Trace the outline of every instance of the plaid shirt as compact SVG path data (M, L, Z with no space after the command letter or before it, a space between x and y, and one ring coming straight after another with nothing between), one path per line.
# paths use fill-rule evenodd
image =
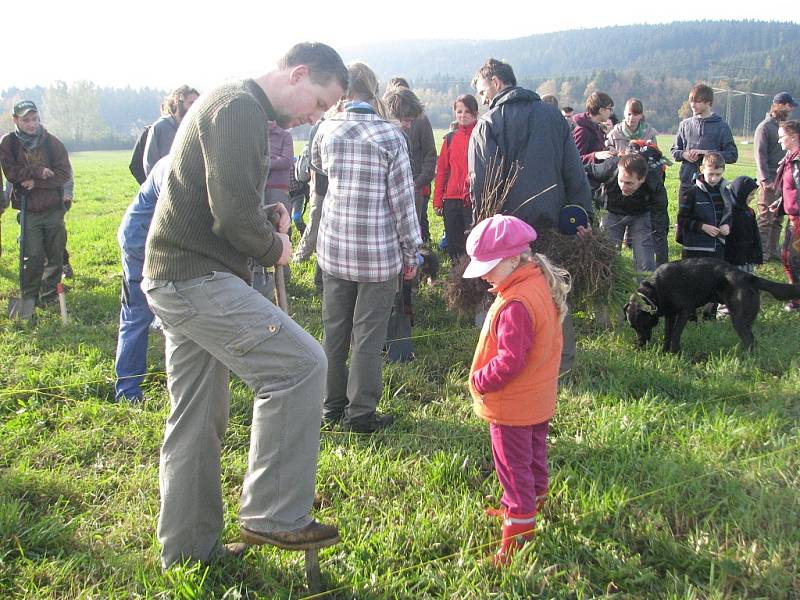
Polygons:
M345 111L323 122L314 139L311 153L312 165L329 176L328 192L324 200L317 243L318 262L322 270L335 277L349 281L366 282L386 281L398 275L404 266L417 266L416 254L421 238L415 207L414 187L406 140L400 130L377 115Z

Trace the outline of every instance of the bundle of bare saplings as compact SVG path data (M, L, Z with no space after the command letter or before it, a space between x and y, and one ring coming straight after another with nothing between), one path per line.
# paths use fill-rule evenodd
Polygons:
M566 235L554 230L539 230L537 239L532 245L532 251L546 256L554 264L567 270L571 274L572 286L570 294L570 303L574 308L603 313L621 307L634 287L636 280L629 260L623 260L613 244L604 233L594 229L592 235L582 238L576 235ZM476 217L476 223L497 214L506 214L502 208L523 167L515 160L506 171L503 159L496 155L487 163L487 173L482 192L482 197ZM466 316L474 315L477 310L487 305L488 284L480 279L465 279L461 276L469 263L469 257L465 256L451 270L445 289L445 298L450 309ZM536 201L538 194L523 203Z

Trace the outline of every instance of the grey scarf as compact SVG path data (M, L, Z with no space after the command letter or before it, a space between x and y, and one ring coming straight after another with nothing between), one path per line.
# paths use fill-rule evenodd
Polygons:
M15 134L18 138L26 150L29 151L35 150L41 142L43 131L42 125L38 125L34 134L27 134L21 130L15 124Z

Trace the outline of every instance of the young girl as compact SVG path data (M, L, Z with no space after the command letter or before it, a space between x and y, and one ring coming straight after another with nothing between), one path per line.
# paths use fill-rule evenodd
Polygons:
M466 248L471 260L463 277L480 277L491 284L496 298L487 315L474 356L469 383L475 412L489 423L493 457L498 478L504 490L500 509L488 509L487 513L503 517L502 544L493 560L498 567L506 565L514 552L533 536L536 515L546 496L548 481L546 437L555 408L562 341L561 323L566 313L566 296L570 287L568 273L551 265L543 255L530 253L530 245L537 237L535 230L523 221L511 216L496 215L479 223L467 237Z
M465 251L465 231L470 226L472 218L468 184L467 150L470 137L477 120L478 104L474 96L467 94L458 97L454 104L457 127L445 136L437 164L434 199L433 203L436 214L444 217L445 235L448 241L448 254L454 263Z

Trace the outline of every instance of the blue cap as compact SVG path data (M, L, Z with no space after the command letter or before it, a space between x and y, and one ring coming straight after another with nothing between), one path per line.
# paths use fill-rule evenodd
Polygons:
M796 108L798 105L792 97L790 93L786 92L777 93L773 99L773 104L787 104L793 108Z
M578 205L566 205L561 210L559 216L559 232L566 235L574 235L578 232L578 227L587 227L589 223L588 215L585 209Z

